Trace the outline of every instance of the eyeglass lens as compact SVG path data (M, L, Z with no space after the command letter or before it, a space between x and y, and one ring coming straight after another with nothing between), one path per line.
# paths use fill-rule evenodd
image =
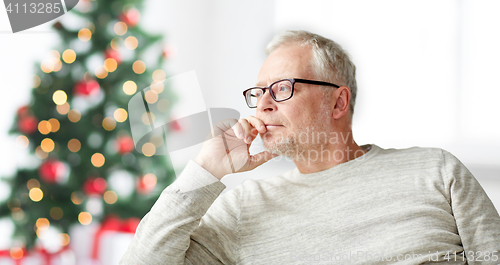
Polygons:
M288 80L283 80L272 84L271 88L275 99L278 101L287 99L291 96L292 92L292 83ZM253 107L258 105L257 104L257 103L263 95L263 90L258 88L255 88L250 90L247 94L246 98L249 105Z

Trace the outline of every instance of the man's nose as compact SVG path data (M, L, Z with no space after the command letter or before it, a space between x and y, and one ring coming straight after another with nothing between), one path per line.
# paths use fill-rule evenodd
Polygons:
M270 93L268 89L262 96L258 103L257 104L257 110L261 112L266 112L275 111L277 108L276 102L275 102Z

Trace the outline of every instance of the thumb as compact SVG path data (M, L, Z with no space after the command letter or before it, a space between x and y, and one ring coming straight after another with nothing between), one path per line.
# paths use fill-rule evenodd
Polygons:
M252 170L255 168L272 159L280 155L274 154L273 154L267 151L263 151L250 157L249 165L250 169L248 170Z

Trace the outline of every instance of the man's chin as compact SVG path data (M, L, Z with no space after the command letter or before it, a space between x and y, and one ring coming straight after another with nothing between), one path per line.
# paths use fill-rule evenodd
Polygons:
M297 152L297 148L294 144L287 142L285 143L281 141L282 142L264 142L264 146L265 150L273 154L291 158L295 157L295 156Z
M282 139L279 139L279 141L276 139L266 138L268 139L263 139L263 145L265 149L266 150L272 153L274 153L275 150L278 150L282 148L283 143Z

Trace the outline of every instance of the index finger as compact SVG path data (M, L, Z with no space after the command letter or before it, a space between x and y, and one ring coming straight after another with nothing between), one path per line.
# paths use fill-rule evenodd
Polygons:
M267 129L263 121L258 118L254 116L249 116L245 119L255 128L256 128L259 133L264 133L268 130Z

